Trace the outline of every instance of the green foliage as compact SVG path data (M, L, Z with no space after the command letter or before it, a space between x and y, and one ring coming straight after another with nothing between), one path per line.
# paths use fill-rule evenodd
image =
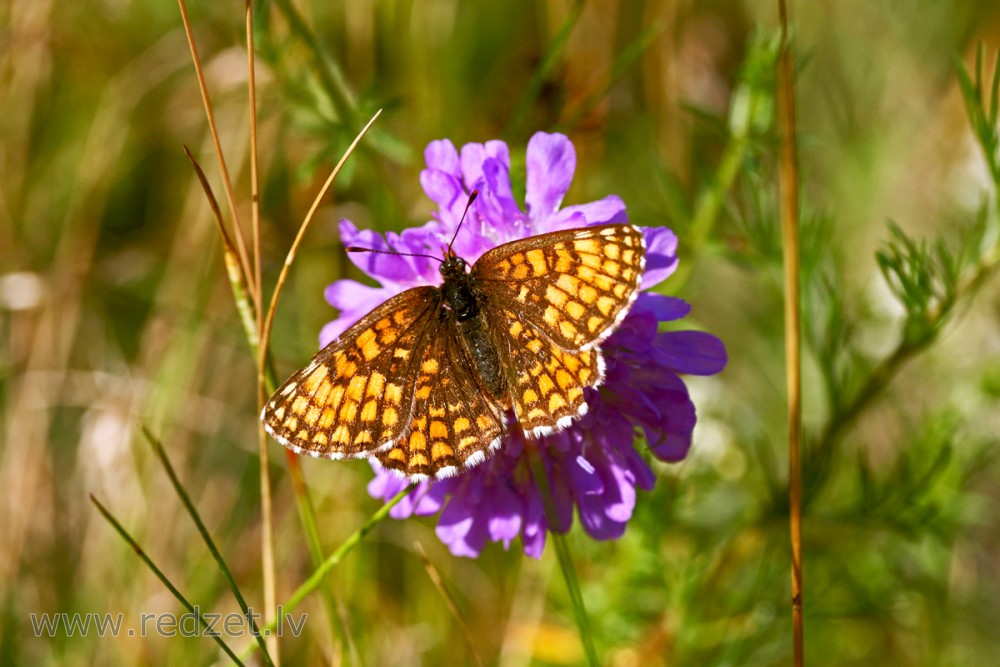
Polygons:
M337 181L296 264L273 334L278 375L310 355L320 326L334 316L321 292L334 277L356 276L336 238L337 219L391 231L428 218L431 206L419 190L420 154L429 139L509 141L515 174L524 172L523 146L534 131L561 129L577 143L579 168L567 204L619 193L638 224L671 226L679 235L680 267L663 288L693 303L693 323L724 337L731 363L718 378L690 378L699 417L692 454L679 465L654 464L658 485L638 498L630 528L619 541L597 543L576 526L561 545L571 552L579 591L565 589L554 547L538 563L494 545L475 561L451 557L434 536L432 519L368 522L380 506L364 492L370 474L365 463L303 462L318 524L305 535L284 460L271 448L280 600L295 599L310 614L303 637L281 640L284 664L470 664L467 642L412 543L422 544L486 664L578 665L586 659L575 630L578 593L589 612L589 637L606 665L786 665L791 658L780 235L776 204L775 37L769 4L720 2L599 6L592 3L341 3L271 0L256 3L266 285L273 284L291 237L330 167L377 108L385 112ZM203 664L221 656L208 638L33 636L30 613L123 612L127 628L144 612L184 612L158 577L204 611L243 614L227 583L255 610L262 606L253 364L227 282L211 213L180 147L188 144L221 194L178 12L167 3L104 3L103 9L58 0L8 3L0 12L9 75L0 79L6 113L0 127L0 480L1 664ZM1000 18L994 2L855 2L795 7L802 200L801 256L805 392L805 604L808 665L984 665L1000 663L997 484L996 268L1000 254L1000 62L974 40L996 33ZM248 205L242 4L189 2L241 208ZM86 501L93 493L159 570L150 571ZM173 486L140 434L141 423L158 435L182 485ZM329 590L320 598L314 563L323 556ZM238 656L256 649L245 636L226 642Z

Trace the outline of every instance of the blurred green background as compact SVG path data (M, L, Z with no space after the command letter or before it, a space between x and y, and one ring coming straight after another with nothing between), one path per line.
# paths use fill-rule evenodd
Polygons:
M774 98L775 3L714 0L462 3L455 0L352 2L272 0L256 3L265 285L270 290L296 229L332 165L376 108L386 109L318 212L277 315L273 346L280 376L300 366L315 350L318 331L334 315L321 290L349 270L335 226L343 216L368 229L397 229L427 220L432 206L418 188L423 146L432 139L509 141L518 175L526 141L537 130L566 132L578 148L578 171L567 204L619 193L637 224L670 226L679 234L682 269L665 287L693 303L692 322L726 341L731 363L720 376L689 381L700 414L692 455L680 465L660 465L656 490L641 494L633 523L617 543L594 543L575 528L570 537L598 649L606 665L784 665L791 661L780 247L776 210ZM110 508L175 583L206 612L239 609L138 428L143 424L158 434L253 606L261 608L260 516L253 363L235 312L209 207L180 146L191 146L221 199L222 189L177 5L165 0L6 0L0 7L0 649L2 664L116 665L207 664L221 658L206 638L34 636L30 613L124 613L124 628L137 627L139 614L183 611L87 501L91 492ZM1000 421L1000 290L988 271L996 262L997 186L964 107L956 66L974 67L976 44L985 43L987 80L1000 42L1000 6L993 0L845 0L794 3L803 204L806 456L805 595L807 663L815 665L1000 665L1000 523L995 452ZM330 576L350 645L339 644L317 596L308 599L306 633L281 641L285 664L474 665L473 652L414 549L419 541L451 591L484 665L580 665L583 655L551 546L538 563L493 544L479 560L454 559L433 535L433 518L382 523ZM243 3L190 0L190 13L244 220L250 219ZM928 334L882 276L907 246L890 232L890 219L917 243L941 239L974 284L958 282L948 315ZM366 495L367 463L304 462L328 554L379 506ZM272 441L278 597L284 600L311 571L284 459Z

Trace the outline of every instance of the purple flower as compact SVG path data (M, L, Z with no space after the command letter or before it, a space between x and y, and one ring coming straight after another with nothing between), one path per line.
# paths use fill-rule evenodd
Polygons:
M503 542L505 549L520 535L526 554L540 557L548 531L566 532L571 526L575 507L584 530L597 540L621 537L635 507L637 487L649 491L656 481L653 472L634 444L637 435L642 435L652 454L663 461L679 461L687 454L697 416L680 374L712 375L726 365L725 348L715 336L699 331L659 331L658 324L682 318L691 310L685 301L671 297L643 292L617 330L601 345L606 363L606 382L597 389L587 389L588 413L566 430L535 440L527 440L514 428L496 455L458 477L422 483L390 513L394 518L440 513L436 533L455 555L477 557L487 542ZM575 170L575 148L565 135L536 133L528 143L525 210L513 199L508 146L500 141L464 145L460 153L448 139L431 142L425 151L426 169L421 172L421 186L438 207L433 220L418 228L383 236L342 221L340 231L343 244L434 255L451 239L473 188L480 192L453 247L470 265L487 250L506 242L551 231L627 221L624 202L614 195L586 204L560 207ZM325 297L341 314L321 331L321 344L326 345L378 304L412 286L441 283L437 264L426 258L367 254L350 254L356 265L381 285L375 289L350 280L339 280L328 287ZM660 283L676 269L676 236L667 228L643 228L648 248L643 290ZM371 496L389 500L406 487L407 482L375 465L376 475L367 488ZM547 517L531 462L543 469L555 507L552 524Z

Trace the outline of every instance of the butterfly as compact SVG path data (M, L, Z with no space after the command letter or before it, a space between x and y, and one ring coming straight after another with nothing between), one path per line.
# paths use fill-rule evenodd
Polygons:
M298 454L331 459L370 457L385 467L413 480L449 477L481 462L498 449L513 417L528 437L538 437L564 429L587 411L584 388L600 386L605 373L600 345L621 323L638 294L645 265L645 242L641 230L628 224L610 224L552 232L509 242L489 250L470 267L447 246L441 260L442 285L411 288L383 302L312 358L311 363L288 378L265 404L260 416L269 434Z

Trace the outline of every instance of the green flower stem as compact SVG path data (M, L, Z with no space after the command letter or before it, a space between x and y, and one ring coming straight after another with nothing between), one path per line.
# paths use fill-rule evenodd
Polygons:
M211 631L208 622L170 581L166 576L153 562L141 547L130 535L117 519L91 494L90 499L102 515L129 545L141 559L184 607L197 618L198 622L205 631L205 635L211 637L231 659L233 663L242 667L244 663L233 652L217 632Z
M305 482L298 455L286 449L286 457L299 516L304 530L311 564L314 570L319 569L325 560L315 516L315 511L309 490ZM339 615L337 602L330 587L325 586L320 588L320 592L330 625L331 636L336 636L344 647L349 646L347 631Z
M262 633L273 632L282 621L285 616L293 611L306 597L320 586L328 573L381 522L387 517L391 509L404 499L418 484L413 483L399 493L391 500L378 509L359 529L345 540L337 550L330 555L296 591L281 606L281 614L263 628ZM243 652L243 658L248 657L256 648L257 644L250 644Z
M809 466L814 472L805 490L803 500L806 505L820 494L830 476L833 453L838 440L858 419L892 381L906 363L929 347L936 341L947 319L954 310L954 305L965 298L971 298L978 290L986 279L995 273L1000 264L1000 243L986 250L972 271L960 281L952 303L945 308L929 314L927 325L930 333L925 337L914 340L903 338L892 353L881 361L871 372L862 386L854 393L853 397L831 416L812 449L811 455L814 459Z
M162 444L147 428L143 427L143 433L152 446L154 451L164 468L176 492L196 526L232 591L250 625L251 633L256 639L263 653L265 664L273 666L274 664L247 604L226 563L209 533L200 515L180 481L163 448Z
M568 546L564 535L550 531L563 577L567 587L582 644L590 667L599 667L600 663L590 630L588 617L579 583ZM544 509L550 528L556 525L557 513L543 462L536 449L530 452L530 458L533 474L540 490Z
M773 70L777 53L772 42L764 41L752 45L748 53L746 69L733 95L728 120L729 137L720 160L710 181L697 196L688 228L682 237L685 248L684 257L691 258L681 262L665 288L667 293L676 294L683 290L695 265L693 258L699 255L711 237L729 192L737 178L755 137L764 132L770 121L773 111L773 87L768 78Z

